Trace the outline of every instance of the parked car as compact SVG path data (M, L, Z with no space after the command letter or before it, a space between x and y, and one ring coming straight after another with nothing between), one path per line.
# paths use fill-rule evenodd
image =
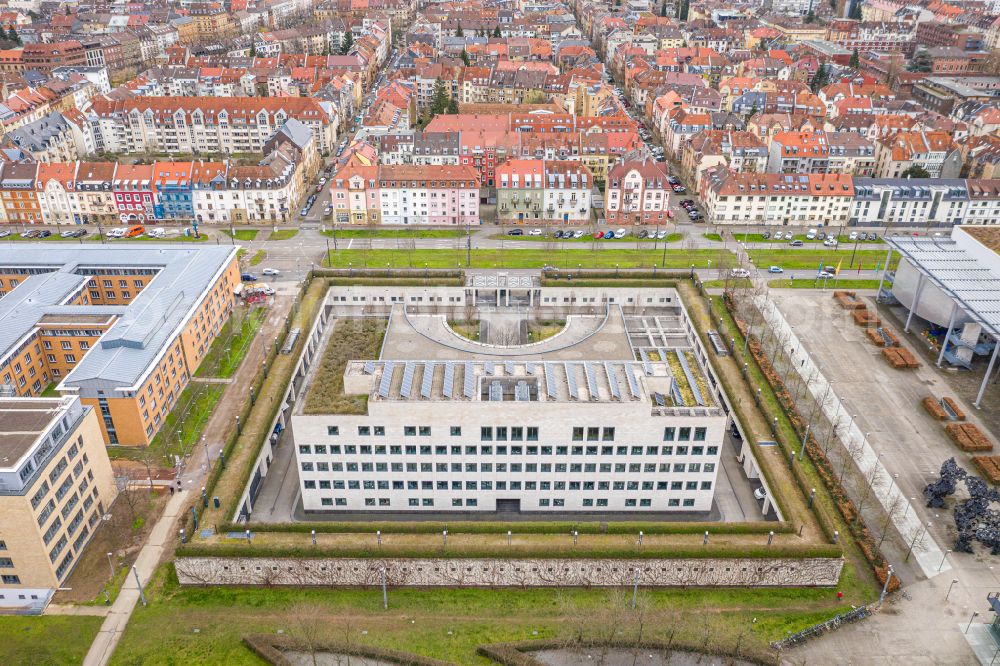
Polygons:
M646 237L650 234L647 230L643 229L638 232L637 237L641 239L648 238Z
M811 231L806 234L806 239L811 241L812 240L816 239L816 234Z
M603 238L606 239L611 239L615 237L615 233L614 232L609 230L604 233Z
M666 212L668 219L674 219L674 214L672 210L667 210Z
M762 486L754 491L754 495L755 499L760 500L764 500L767 494L765 489Z
M10 236L13 233L9 230L4 229L6 230L0 230L0 238L2 238Z
M553 234L553 238L562 238L564 233L560 230L555 230Z
M601 231L598 231L594 232L593 237L595 239L600 239L604 238L605 232Z
M793 240L788 244L792 247L800 247L804 246L804 242L801 240Z
M241 273L241 281L246 282L255 282L259 279L256 275L249 273Z
M824 232L820 231L817 235L817 239L821 240L825 240L827 234Z
M517 228L513 229L510 229L507 233L507 235L512 236L523 236L525 232L521 229Z
M740 278L747 278L750 276L750 272L746 269L742 268L732 268L729 274L733 277Z
M779 274L783 273L783 269L779 266L773 265L769 267L768 272L774 274Z
M528 233L529 236L540 236L542 235L542 231L540 228L531 229Z
M849 235L849 240L857 240L858 238L858 232L851 232Z
M657 239L664 239L668 235L668 231L666 230L660 230L656 235Z
M39 230L38 234L38 238L44 239L49 237L52 236L52 232L48 230Z
M134 225L129 227L125 235L125 237L131 238L140 236L145 233L145 227L142 225Z
M619 228L613 233L613 237L617 239L619 239L624 238L627 232L624 228Z
M578 239L583 237L584 233L584 232L580 230L577 230L573 232L573 238Z
M21 238L36 238L40 232L35 229L30 229L20 234Z
M270 268L264 268L261 273L266 276L276 276L280 275L280 271L278 269Z

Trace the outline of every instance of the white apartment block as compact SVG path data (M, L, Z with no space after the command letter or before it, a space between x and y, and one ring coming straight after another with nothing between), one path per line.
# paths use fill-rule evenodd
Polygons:
M322 152L330 151L336 142L337 112L332 105L309 98L218 97L140 97L125 101L96 99L86 114L97 150L114 153L156 152L171 153L260 153L268 139L290 118L297 119L310 129L317 140L317 148Z
M473 275L465 287L332 287L327 295L324 338L312 351L318 355L337 326L337 317L388 317L387 332L378 358L349 360L344 373L345 393L368 396L365 414L306 413L300 406L291 416L303 509L307 514L484 512L541 514L704 513L711 511L728 418L703 348L674 289L540 288L537 278L501 275ZM488 344L465 339L448 328L447 319L480 305L492 309L533 308L541 318L566 317L566 326L559 334L538 342ZM306 395L318 371L314 368L301 389Z

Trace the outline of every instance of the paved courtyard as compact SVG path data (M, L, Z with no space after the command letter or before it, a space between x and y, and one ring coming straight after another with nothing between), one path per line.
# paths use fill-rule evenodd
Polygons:
M888 365L846 311L837 306L830 293L800 290L772 290L771 296L825 376L832 381L835 391L868 439L881 461L907 498L912 498L906 511L919 517L942 552L953 544L955 531L951 511L925 508L921 489L936 477L941 462L953 456L970 471L974 471L969 455L952 446L941 425L925 413L919 402L926 395L955 396L972 421L988 429L977 410L945 379L953 373L939 371L926 357L918 370L896 370ZM895 540L886 553L906 585L882 613L867 621L838 630L789 653L794 663L829 664L958 664L977 663L976 656L969 641L981 635L975 626L992 620L985 599L987 593L1000 590L996 558L984 554L968 555L947 552L925 575L926 567L914 567L915 557L906 564L900 538ZM974 612L979 612L968 635L963 632ZM945 602L952 579L958 581ZM916 352L908 338L902 342Z

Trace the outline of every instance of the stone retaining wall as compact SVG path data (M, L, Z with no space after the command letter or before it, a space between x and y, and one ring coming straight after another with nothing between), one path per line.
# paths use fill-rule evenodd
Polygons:
M576 587L632 585L635 581L637 567L641 586L766 586L775 587L832 586L837 584L843 565L842 558L822 558L606 559L503 559L419 558L405 559L321 558L181 557L174 562L181 584L242 585L285 585L368 586L381 584L381 569L385 568L387 584L393 586L419 586L532 587L571 586Z

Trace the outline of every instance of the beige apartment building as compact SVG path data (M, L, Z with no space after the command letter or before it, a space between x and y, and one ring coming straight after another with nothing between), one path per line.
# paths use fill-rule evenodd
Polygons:
M42 609L56 589L63 585L77 563L101 520L117 496L115 481L96 412L73 395L60 398L0 398L0 609Z

